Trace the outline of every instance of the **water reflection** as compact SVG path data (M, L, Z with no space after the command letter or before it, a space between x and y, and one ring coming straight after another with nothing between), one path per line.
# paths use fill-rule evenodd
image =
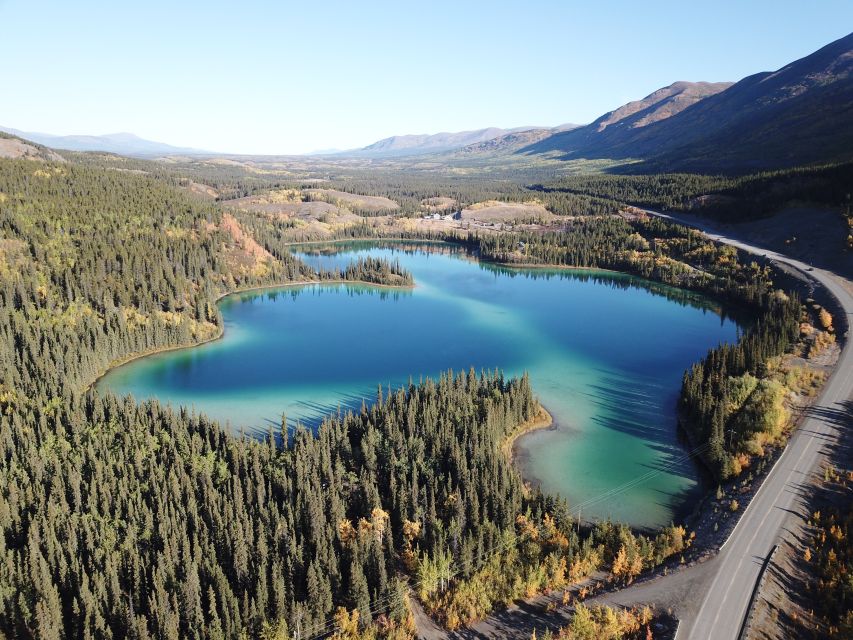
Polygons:
M294 247L294 253L316 268L338 269L367 254L398 261L414 275L415 288L395 289L358 284L319 283L240 293L219 302L226 325L225 339L196 348L144 358L111 371L97 386L190 407L257 435L279 430L284 413L290 430L301 424L313 429L331 412L358 410L375 399L378 384L396 389L414 379L454 370L501 368L509 377L529 372L534 389L556 420L554 429L533 433L519 442L518 454L527 477L579 504L603 494L609 497L583 513L593 517L613 516L645 527L669 522L696 491L698 476L675 432L675 402L684 369L719 342L737 340L738 328L719 305L697 295L625 275L590 270L518 269L480 263L466 247L444 243L350 242Z

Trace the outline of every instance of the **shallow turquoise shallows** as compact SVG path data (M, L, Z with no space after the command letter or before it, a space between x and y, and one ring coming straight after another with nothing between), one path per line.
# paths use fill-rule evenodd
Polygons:
M613 518L648 528L668 523L688 507L698 489L698 472L676 435L675 407L683 371L719 342L737 340L738 327L717 305L700 297L624 275L594 271L507 270L478 263L461 252L428 245L378 245L374 243L348 243L322 249L305 246L303 258L316 266L340 265L366 254L399 260L413 275L417 286L409 291L356 285L311 285L232 295L219 303L226 326L223 339L197 347L145 357L113 370L98 382L98 388L192 407L246 430L278 430L282 414L311 424L338 407L358 407L376 397L377 384L394 387L448 370L499 368L514 376L528 370L536 394L555 419L555 428L525 435L515 447L525 477L565 496L584 518Z

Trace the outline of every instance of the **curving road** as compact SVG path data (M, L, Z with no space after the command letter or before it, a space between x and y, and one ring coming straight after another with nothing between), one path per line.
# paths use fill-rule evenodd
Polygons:
M809 506L804 502L806 486L825 454L825 446L844 436L851 427L849 409L853 393L853 349L847 339L837 364L820 397L811 408L717 555L713 558L669 575L652 579L622 590L592 598L589 602L625 606L652 602L673 610L681 621L675 640L737 640L763 563L781 537L785 520L792 514L807 516ZM792 267L822 284L837 300L846 318L846 327L853 328L853 288L848 281L829 271L814 269L802 262L729 237L708 225L692 219L645 210L649 214L699 229L711 238ZM560 608L550 616L542 615L541 607L525 607L493 615L456 636L464 638L529 638L533 628L565 623L567 612ZM425 625L422 637L437 640L451 637L443 630ZM836 327L843 326L836 317Z
M824 445L850 428L848 404L853 396L853 350L847 340L834 371L816 402L765 480L716 558L712 561L714 576L704 593L691 595L703 598L697 613L689 618L683 618L677 638L694 640L735 640L738 636L763 562L779 539L785 518L791 513L806 515L807 505L803 503L803 490L824 455ZM815 269L797 260L732 239L704 225L679 217L648 211L648 213L700 229L711 238L796 268L817 280L836 298L846 317L846 327L853 327L853 296L844 280L831 272Z

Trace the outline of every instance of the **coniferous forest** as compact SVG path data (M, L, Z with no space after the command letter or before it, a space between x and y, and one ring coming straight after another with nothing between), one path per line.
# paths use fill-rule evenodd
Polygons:
M208 3L0 2L0 56L6 61L0 123L0 640L529 640L664 640L677 638L853 638L853 346L853 61L853 1L768 7L736 2L699 13L650 3L608 12L595 3L383 3Z
M0 630L12 637L212 637L309 635L327 630L336 607L360 612L362 623L381 616L386 635L409 633L404 587L399 581L401 558L408 557L412 571L426 572L435 558L452 558L470 576L489 553L514 533L521 513L540 523L547 510L544 497L526 498L519 478L499 449L505 435L539 411L527 380L507 381L498 373L452 375L401 390L380 391L377 402L357 415L333 416L317 432L273 433L264 442L228 434L203 417L159 406L85 392L88 384L110 364L134 354L214 337L220 322L213 303L225 291L276 282L340 278L411 281L397 266L365 261L337 274L317 274L291 256L273 258L212 207L189 200L175 186L154 178L75 164L45 165L24 161L0 162L2 250L2 415L0 419L0 557ZM572 521L564 517L558 525L569 533Z
M370 516L389 492L380 482L375 464L379 442L362 443L391 405L377 405L372 414L346 418L322 428L317 439L305 433L264 443L228 435L205 419L156 406L85 393L86 386L113 361L158 348L192 343L216 335L220 322L213 303L224 291L276 282L319 279L411 280L399 267L374 261L357 264L340 273L316 273L295 259L255 259L246 239L227 231L218 209L189 200L176 187L148 177L72 164L47 166L25 161L1 161L0 166L0 223L2 242L0 435L0 556L0 631L12 637L232 637L280 627L280 620L297 620L307 630L332 613L332 603L364 606L395 591L390 534L371 536L362 546L345 548L337 538L338 519ZM467 385L468 421L511 419L500 412L529 412L529 387L488 377ZM448 402L446 384L395 397L397 410L413 417ZM343 588L361 571L358 593ZM329 469L328 462L344 454L349 459Z
M262 440L229 433L216 423L183 410L89 391L90 384L110 366L135 355L212 339L223 330L215 301L229 291L282 283L346 279L378 284L411 285L413 279L397 264L368 258L337 271L317 272L291 254L275 223L257 216L232 216L214 204L189 197L174 176L121 171L91 162L40 163L23 160L1 160L0 179L0 632L10 637L73 638L314 637L353 626L373 636L404 638L413 634L408 595L415 592L431 614L451 628L470 623L501 602L575 581L602 568L625 582L691 544L685 529L673 526L647 537L611 523L581 529L562 500L527 489L502 448L507 438L540 415L528 378L506 380L500 372L454 372L401 389L378 389L375 401L358 412L329 416L315 432L283 426ZM743 305L759 318L737 346L721 346L685 375L681 404L688 432L707 448L704 457L720 476L736 474L731 461L752 436L745 430L727 440L720 435L742 423L734 396L747 398L736 377L759 376L766 358L783 352L795 337L801 309L796 299L772 291L769 270L689 230L654 220L592 216L570 222L562 232L446 235L439 239L466 244L484 259L506 264L551 264L618 269Z

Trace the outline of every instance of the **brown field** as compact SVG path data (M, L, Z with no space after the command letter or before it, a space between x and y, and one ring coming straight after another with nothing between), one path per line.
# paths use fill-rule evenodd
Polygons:
M219 196L218 192L214 188L207 185L191 181L187 187L190 192L203 198L209 200L213 200Z
M56 162L65 162L64 158L58 154L50 150L43 151L32 145L26 143L21 140L13 138L0 138L0 158L24 158L36 160L48 160Z
M359 209L373 211L393 211L399 209L399 204L388 198L377 196L368 196L348 193L330 189L307 189L302 192L309 197L345 207L350 206Z
M342 230L352 226L366 224L378 228L388 229L389 233L395 230L399 231L393 215L363 216L353 213L342 203L333 203L320 200L302 201L303 192L293 189L272 190L262 194L222 202L223 207L232 211L250 211L279 219L283 224L282 233L285 240L289 242L319 241L330 238ZM314 190L314 192L327 191L338 193L330 190ZM375 200L387 200L382 197Z
M518 203L513 203L493 201L487 201L474 204L467 208L462 210L462 220L496 223L529 223L533 222L545 224L550 222L556 217L538 202Z
M340 209L335 205L321 201L304 202L300 201L288 201L271 199L265 196L251 196L227 201L223 206L245 210L280 216L286 218L293 217L311 219L318 219L324 216L340 214Z
M421 201L421 207L430 212L439 212L449 210L454 208L458 205L456 200L448 197L434 197L432 198L428 198Z
M378 236L387 235L391 236L398 235L401 229L397 219L392 216L373 216L365 217L357 216L348 212L343 212L335 217L326 218L325 221L297 219L295 225L282 231L286 242L294 243L314 241L321 241L335 237L336 233L351 226L364 224L376 230Z
M399 227L406 231L429 232L462 232L463 228L458 220L427 220L420 218L398 218L397 223Z

